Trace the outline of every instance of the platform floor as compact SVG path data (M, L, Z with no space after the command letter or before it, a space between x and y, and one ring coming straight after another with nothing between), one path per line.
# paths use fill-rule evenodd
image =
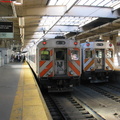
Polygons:
M40 91L29 67L26 63L10 63L12 64L7 64L2 67L0 67L0 120L52 120L51 116L48 109L47 108Z

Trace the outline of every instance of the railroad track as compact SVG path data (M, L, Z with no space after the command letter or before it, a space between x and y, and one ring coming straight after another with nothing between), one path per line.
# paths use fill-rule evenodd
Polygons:
M71 120L62 108L58 102L58 101L55 100L55 98L48 94L48 95L43 94L44 99L50 112L53 119L54 120Z
M69 95L63 94L65 95L58 94L60 95L50 94L44 95L43 93L43 96L45 100L52 117L53 117L53 120L104 120L104 119L88 106L81 101L77 98L75 96Z
M109 83L107 84L102 85L110 89L115 90L115 91L120 93L120 87L118 87L114 85L113 86L110 82L110 85Z
M92 85L87 85L87 87L88 87L94 90L94 91L97 91L98 93L101 93L103 95L117 102L120 103L120 96L118 96L115 94L114 93L110 92L101 88L100 86L97 86L92 84ZM117 90L119 90L117 88L114 87L109 87L109 88L113 89L113 88ZM108 87L108 86L107 86Z

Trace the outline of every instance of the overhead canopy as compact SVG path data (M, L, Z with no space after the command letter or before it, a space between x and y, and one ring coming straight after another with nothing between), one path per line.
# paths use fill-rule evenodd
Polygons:
M103 35L111 33L116 34L119 30L120 26L119 22L120 12L120 1L118 0L15 0L11 0L13 1L8 3L4 2L0 2L0 21L4 21L13 22L14 24L14 42L24 48L33 42L35 43L44 38L48 39L49 38L53 38L57 36L66 36L67 38L72 37L74 37L79 40L83 40L89 38L91 38L95 36L103 34ZM9 0L3 0L6 1L11 1Z

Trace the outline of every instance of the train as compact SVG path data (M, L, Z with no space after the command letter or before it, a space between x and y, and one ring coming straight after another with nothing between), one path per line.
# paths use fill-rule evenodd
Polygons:
M112 76L111 76L114 70L114 45L108 41L108 42L101 39L99 39L92 42L89 42L81 43L82 55L82 69L81 82L98 83L108 82Z
M72 39L63 39L58 38L54 39L50 39L41 41L35 45L31 47L27 53L26 57L26 61L27 61L34 72L38 79L38 83L40 84L40 87L48 90L48 92L68 92L73 90L73 86L79 85L81 73L81 49L77 41L76 41Z
M95 41L91 42L79 43L76 40L70 39L54 38L56 39L50 39L41 41L30 48L26 56L26 61L27 61L37 77L39 82L38 82L41 86L41 87L45 88L50 92L68 92L73 90L73 87L78 85L82 83L98 83L107 82L109 81L114 70L114 58L113 60L114 54L114 46L112 43L99 39Z

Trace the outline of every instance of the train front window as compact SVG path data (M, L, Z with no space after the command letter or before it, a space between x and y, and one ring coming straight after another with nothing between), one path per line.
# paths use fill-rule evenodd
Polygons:
M65 60L65 54L64 56L65 52L63 51L56 51L56 60Z
M102 51L96 51L96 58L102 58Z
M77 50L73 50L72 52L71 50L71 59L74 60L78 60L79 58L79 52Z
M107 50L107 58L112 58L113 56L113 51L111 50Z
M85 51L85 58L92 58L92 51Z
M43 50L45 51L41 51L41 60L50 60L50 52L47 50Z

